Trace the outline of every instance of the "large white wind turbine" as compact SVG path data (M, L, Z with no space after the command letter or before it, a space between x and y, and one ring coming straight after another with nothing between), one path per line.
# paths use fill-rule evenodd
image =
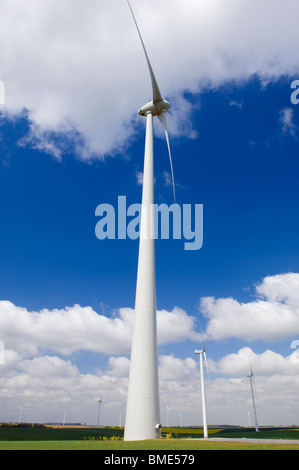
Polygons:
M143 47L151 78L153 93L153 100L144 105L139 111L139 115L146 117L146 133L143 180L142 207L140 229L139 254L135 306L135 315L131 354L131 358L124 440L130 441L135 440L155 439L159 437L160 423L160 415L158 365L156 319L156 287L155 264L155 241L153 236L154 232L154 220L151 214L154 202L153 122L154 115L158 117L162 124L165 132L169 155L173 182L173 190L175 199L175 189L171 156L166 118L166 114L170 106L169 102L162 98L140 31L130 4L127 0Z
M203 426L204 434L204 438L208 438L208 428L207 415L206 396L205 385L204 364L204 360L206 365L207 371L208 373L208 366L207 362L206 351L204 343L204 341L202 338L202 349L200 350L195 350L195 354L199 354L200 370L201 387L202 403Z
M254 381L253 372L251 366L250 367L250 375L246 376L250 379L250 383L252 402L253 408L254 420L256 432L259 432L258 425L257 415L255 402L254 385Z

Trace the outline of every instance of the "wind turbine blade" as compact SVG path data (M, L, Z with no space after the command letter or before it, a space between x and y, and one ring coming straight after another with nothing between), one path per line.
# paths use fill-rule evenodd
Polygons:
M205 354L206 351L204 342L203 333L202 335L202 349Z
M208 365L207 358L205 350L204 349L203 355L204 353L204 358L207 371L208 379L208 381L210 381L209 370Z
M152 83L153 93L153 103L155 104L160 101L163 101L163 99L156 80L150 61L143 41L134 13L130 4L129 0L127 0L130 9L137 29L142 45L146 58L148 65Z
M250 370L250 375L246 376L248 377L253 376L252 368L251 363L249 359L250 358L247 358L248 362L248 366Z
M258 396L256 386L255 379L253 375L252 373L252 375L253 385L255 398L258 400Z
M166 116L166 112L162 112L158 117L162 124L165 132L168 149L170 162L171 171L173 188L174 200L176 203L175 184L174 179L174 175L172 159L170 147L168 131L167 124Z

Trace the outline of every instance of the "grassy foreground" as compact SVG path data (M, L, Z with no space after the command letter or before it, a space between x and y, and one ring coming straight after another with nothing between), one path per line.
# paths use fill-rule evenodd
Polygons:
M207 441L197 440L202 438L202 429L174 428L162 429L163 439L159 440L138 442L122 442L123 429L115 428L86 428L82 427L76 428L30 427L24 428L16 426L4 427L0 425L0 450L81 450L122 451L140 450L155 451L171 451L228 450L299 450L299 444L284 443L283 440L299 440L299 428L263 428L260 433L256 433L252 430L245 428L233 428L211 429L208 436L227 439L240 438L245 442ZM258 442L254 443L246 442L246 439L282 439L280 444Z
M22 442L15 441L11 442L0 442L0 450L9 450L28 451L37 450L41 451L62 450L73 451L71 450L84 451L129 451L133 450L138 451L181 451L220 450L299 450L299 445L287 444L257 444L234 442L226 442L202 441L198 442L194 441L184 441L147 441L139 443L135 442L132 443L111 441L104 442L96 441L46 441L34 442L30 441Z

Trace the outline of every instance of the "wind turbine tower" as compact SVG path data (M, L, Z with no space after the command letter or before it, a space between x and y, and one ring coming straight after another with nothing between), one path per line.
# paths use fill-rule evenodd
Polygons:
M22 421L23 408L24 408L23 404L22 403L20 406L19 422L20 425Z
M195 354L199 354L200 370L201 389L202 401L202 408L203 422L204 438L208 439L208 431L207 416L206 395L205 386L204 365L204 359L207 367L206 351L204 343L204 341L202 341L202 346L203 346L202 350L195 350Z
M102 405L102 398L100 397L98 401L98 413L97 426L99 429L100 425L101 409Z
M253 410L254 420L256 432L259 432L258 425L257 415L255 402L254 387L254 381L252 369L250 367L250 375L247 376L250 380L251 395L252 397Z
M170 106L169 102L163 99L154 74L140 31L130 4L127 0L130 9L142 44L150 75L153 93L153 100L147 103L139 110L138 114L146 118L146 131L143 180L141 221L140 226L139 255L135 303L135 314L131 353L131 359L127 403L124 440L128 441L137 440L154 439L158 437L161 426L160 419L159 384L158 371L157 335L156 316L156 288L155 259L154 220L152 213L154 202L154 160L153 137L153 118L158 117L162 124L165 132L173 178L173 171L166 118L166 114ZM175 199L175 188L173 179L173 191Z

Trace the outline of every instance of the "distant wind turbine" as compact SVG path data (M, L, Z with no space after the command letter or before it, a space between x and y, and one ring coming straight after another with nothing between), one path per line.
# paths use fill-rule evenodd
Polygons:
M167 425L167 429L169 426L169 411L171 407L170 408L170 404L167 404L166 407L166 417L167 419L166 418Z
M254 385L254 381L253 372L251 366L250 367L250 375L246 376L250 379L250 384L252 400L253 410L254 420L256 432L259 432L258 425L257 415L255 402Z
M20 425L22 421L22 415L24 406L23 405L22 403L20 406L19 422Z
M202 406L203 422L204 438L208 438L208 429L207 416L206 395L205 386L204 365L204 360L207 370L207 374L208 372L208 366L207 362L206 351L204 343L204 341L202 338L202 349L200 350L195 350L195 354L199 354L200 370L201 384Z
M138 267L135 306L135 315L131 354L131 360L126 415L124 440L137 440L154 439L159 436L158 430L161 428L160 419L159 387L156 320L156 286L155 263L155 252L154 229L154 223L151 213L154 202L154 183L153 118L158 117L164 127L170 162L173 186L173 193L175 201L175 188L172 162L166 116L170 103L163 98L158 85L135 17L129 0L127 0L139 35L149 70L152 85L153 99L142 107L137 114L146 117L146 134L144 162L143 184Z
M100 397L98 401L98 415L97 426L99 429L100 425L100 420L101 410L102 402L102 398Z
M248 427L251 428L250 414L249 410L247 413L248 417Z

